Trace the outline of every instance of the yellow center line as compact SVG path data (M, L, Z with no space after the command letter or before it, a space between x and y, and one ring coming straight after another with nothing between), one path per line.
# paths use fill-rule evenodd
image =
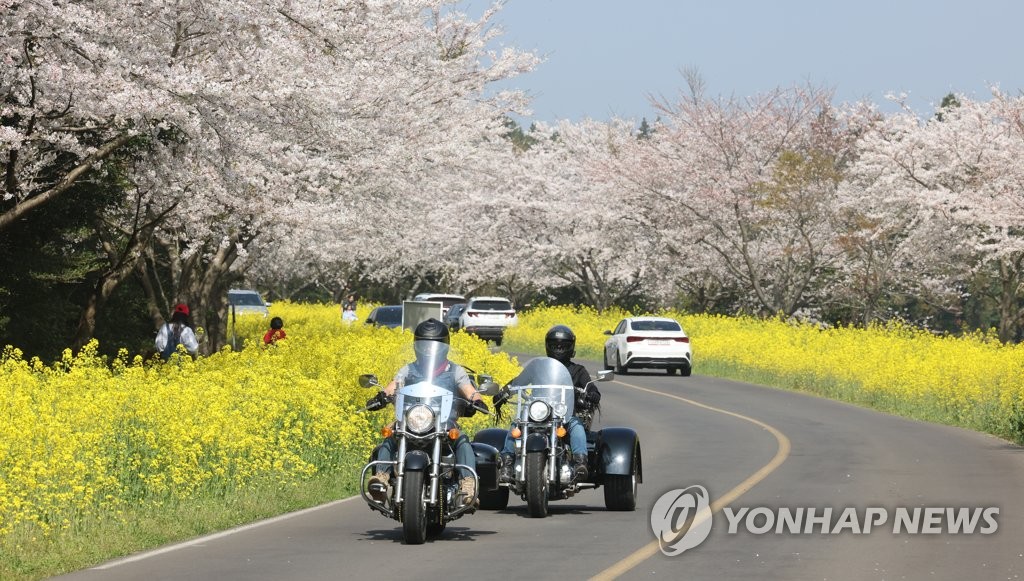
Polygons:
M745 480L710 504L710 513L703 513L705 516L694 521L690 526L695 526L737 499L765 478L782 464L790 454L791 446L790 440L779 430L759 420L737 413L704 404L675 395L616 381L615 383L652 394L678 400L693 406L730 416L749 422L761 427L773 435L778 443L777 452L769 462ZM615 579L624 574L644 561L659 552L659 543L655 539L610 567L592 577L592 581L603 581Z

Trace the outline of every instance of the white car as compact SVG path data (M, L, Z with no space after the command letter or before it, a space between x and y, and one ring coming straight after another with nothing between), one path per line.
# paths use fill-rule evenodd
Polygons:
M625 374L631 369L646 368L665 369L670 376L678 370L683 376L690 376L692 371L692 353L688 335L676 320L664 317L633 317L622 319L614 331L604 331L609 336L604 347L604 369L614 369L617 374Z
M475 335L485 340L494 341L496 345L500 346L503 340L505 329L518 323L517 314L510 300L502 297L475 297L466 302L466 306L458 320L458 328Z

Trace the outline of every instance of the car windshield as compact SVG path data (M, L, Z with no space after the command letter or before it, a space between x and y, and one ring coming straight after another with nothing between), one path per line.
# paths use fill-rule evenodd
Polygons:
M511 302L504 300L478 300L473 302L471 308L474 310L497 311L505 311L512 310Z
M230 304L238 306L262 306L264 303L258 294L242 293L235 293L233 294L229 294L229 300Z
M453 306L462 303L464 299L457 297L453 297L447 298L438 299L442 304L445 309L451 308Z
M400 325L402 321L402 308L400 307L382 307L378 308L375 317L377 323L393 324Z
M643 320L639 321L632 321L631 326L632 330L637 331L681 331L682 329L680 325L674 321L648 320Z

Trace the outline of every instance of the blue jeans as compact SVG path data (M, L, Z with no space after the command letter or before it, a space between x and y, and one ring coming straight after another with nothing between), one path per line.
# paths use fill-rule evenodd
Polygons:
M586 436L586 432L582 424L576 416L572 416L566 421L565 425L568 432L571 450L574 455L578 454L587 455ZM514 455L515 451L514 444L514 440L509 432L506 437L502 453Z
M467 436L461 435L454 445L456 462L470 467L474 470L476 469L475 456L472 446ZM377 454L377 460L384 461L390 461L394 460L397 452L398 443L396 438L394 436L384 439ZM471 476L471 473L467 470L459 468L460 474L463 478ZM391 472L391 466L383 466L376 469L378 471Z

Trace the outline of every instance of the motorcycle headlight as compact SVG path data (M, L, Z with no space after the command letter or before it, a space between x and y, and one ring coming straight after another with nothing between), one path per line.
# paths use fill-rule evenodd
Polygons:
M551 414L551 408L546 402L540 401L533 401L528 408L528 414L531 421L536 422L542 422L548 420Z
M417 433L422 433L434 427L435 419L434 412L426 405L419 404L414 406L407 411L405 417L406 423L406 427L410 430Z
M567 405L563 403L556 403L553 408L555 415L561 417L565 417L567 410Z

